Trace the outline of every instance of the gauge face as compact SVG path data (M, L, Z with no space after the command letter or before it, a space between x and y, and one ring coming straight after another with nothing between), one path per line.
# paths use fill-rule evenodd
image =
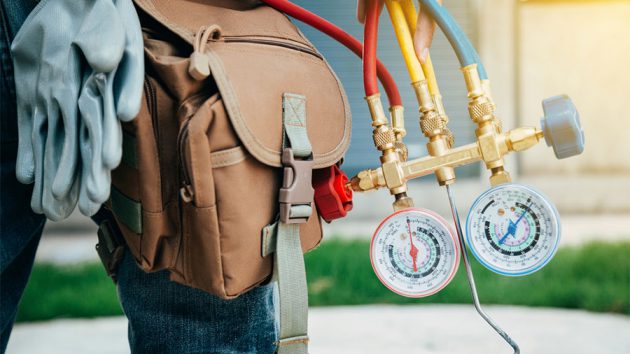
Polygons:
M459 262L459 247L450 228L442 217L430 211L416 208L402 210L395 213L383 220L373 235L370 252L372 265L376 274L383 284L395 293L408 297L422 297L432 295L446 286L452 279L457 269Z
M500 274L512 276L526 275L535 272L549 262L555 253L559 244L560 234L559 216L554 206L539 192L529 187L516 184L505 184L490 189L477 198L469 212L466 225L467 233L467 243L478 261L491 270Z

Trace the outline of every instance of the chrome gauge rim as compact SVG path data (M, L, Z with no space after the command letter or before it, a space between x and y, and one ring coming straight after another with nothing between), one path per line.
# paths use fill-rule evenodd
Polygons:
M466 223L466 241L476 259L486 267L496 273L509 276L520 276L533 273L545 266L555 256L560 240L560 225L558 213L554 205L540 192L528 186L510 183L491 188L476 199L469 211Z

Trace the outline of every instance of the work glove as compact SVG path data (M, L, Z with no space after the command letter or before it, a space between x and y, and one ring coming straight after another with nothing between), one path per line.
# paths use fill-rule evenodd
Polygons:
M436 26L436 24L430 16L426 12L422 11L422 6L419 6L418 17L416 29L413 39L414 41L414 46L416 54L419 60L424 64L425 61L429 52ZM357 13L357 17L360 23L364 24L365 22L367 3L369 1L379 1L382 7L383 1L381 0L358 0ZM436 0L441 4L442 4L442 0ZM403 0L406 1L414 1L412 0Z
M93 70L86 76L81 94L79 98L79 109L81 114L82 128L80 138L81 157L88 172L83 175L82 182L87 187L82 190L79 202L79 210L86 215L93 215L88 209L81 207L89 204L80 200L88 198L94 203L100 206L110 195L111 171L119 165L122 155L122 129L119 121L127 122L133 120L139 112L143 85L144 70L143 61L143 37L135 10L130 0L114 0L118 12L125 31L125 46L122 58L117 68L107 74L97 72ZM100 117L97 123L91 117Z
M79 196L89 194L83 184L92 177L94 181L93 206L81 208L85 215L93 215L109 193L109 172L120 160L121 149L120 126L115 114L105 122L103 105L107 105L110 112L120 112L120 119L127 121L133 118L139 110L143 70L141 33L136 13L130 0L87 0L83 1L65 0L43 0L28 17L14 40L12 47L14 61L18 110L18 126L19 140L16 176L23 183L35 183L31 203L33 210L53 220L63 219L72 212ZM78 103L85 92L98 92L101 109L87 108L83 113ZM91 157L79 153L79 147L90 146ZM99 87L91 76L98 76L106 84L96 91ZM106 168L94 169L95 162L102 161ZM112 141L105 153L103 147L104 141ZM118 109L110 107L119 103Z

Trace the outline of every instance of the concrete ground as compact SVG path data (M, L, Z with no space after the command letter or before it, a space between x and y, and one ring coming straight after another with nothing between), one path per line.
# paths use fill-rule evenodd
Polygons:
M481 319L475 312L472 306L453 305L378 306L314 308L310 310L309 327L311 339L310 352L314 354L373 354L396 353L432 354L480 354L513 353L508 346ZM487 306L488 311L512 336L520 345L523 354L624 354L630 352L630 317L617 315L588 313L583 311L497 306ZM126 318L114 317L95 320L66 320L16 325L6 354L28 354L35 353L58 354L120 354L129 352L126 340Z

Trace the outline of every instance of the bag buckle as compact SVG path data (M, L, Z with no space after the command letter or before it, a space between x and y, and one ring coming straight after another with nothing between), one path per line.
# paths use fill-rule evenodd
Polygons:
M283 176L283 182L279 192L280 211L279 215L280 221L288 224L301 223L306 223L311 216L313 203L314 191L312 184L312 168L313 164L312 155L305 160L296 160L292 148L284 148L281 161L284 167Z
M314 197L316 206L320 215L325 221L330 223L333 220L345 217L350 210L352 210L353 205L352 198L353 197L352 190L346 187L348 180L347 176L336 164L324 169L318 169L314 175L313 180L313 184L315 191Z

